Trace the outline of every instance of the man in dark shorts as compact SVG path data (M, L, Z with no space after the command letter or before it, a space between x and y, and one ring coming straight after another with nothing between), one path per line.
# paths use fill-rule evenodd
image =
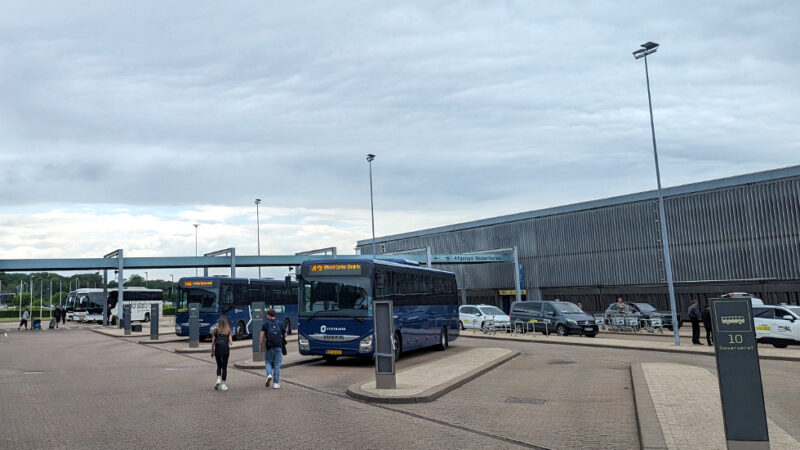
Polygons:
M28 324L29 314L28 309L24 310L22 314L20 323L18 327L18 331L20 330L23 325L27 331L28 329Z

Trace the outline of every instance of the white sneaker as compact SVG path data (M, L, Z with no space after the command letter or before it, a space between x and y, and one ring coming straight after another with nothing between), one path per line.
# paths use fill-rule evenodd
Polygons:
M276 382L276 383L273 384L273 388L275 389L279 389L280 388L280 384Z
M270 385L272 382L272 375L268 375L265 382L265 387L270 387Z
M215 385L214 389L217 390L220 388L220 384L221 384L219 380L218 380Z
M221 386L221 390L224 391L228 390L228 388L226 384L222 384Z

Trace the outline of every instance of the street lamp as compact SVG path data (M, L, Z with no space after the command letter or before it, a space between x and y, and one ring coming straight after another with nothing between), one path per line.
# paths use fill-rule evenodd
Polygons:
M144 272L145 274L146 283L145 288L149 287L148 286L148 273L147 271Z
M256 198L254 202L256 206L257 210L257 248L258 256L260 256L260 231L259 208L259 204L261 203L261 199L257 198ZM261 268L259 265L258 270L258 274L259 280L261 277Z
M641 48L633 52L634 59L644 58L645 64L646 79L651 130L657 181L657 191L659 206L659 214L664 261L668 287L675 345L679 347L680 341L678 327L675 325L678 323L670 255L669 248L664 204L662 192L656 141L652 108L652 104L649 81L649 73L647 61L647 56L656 52L660 44L652 42L646 42L640 46Z
M197 258L198 254L198 244L197 246L198 227L201 225L196 223L193 225L195 229L195 255ZM198 276L198 269L196 266L196 276Z
M376 256L375 230L374 225L374 212L373 193L372 170L372 162L375 158L375 154L367 154L366 159L369 164L370 186L370 198L371 208L372 230L372 250L373 258L377 257Z
M171 281L170 286L170 300L173 301L174 301L173 294L173 287L174 281L173 274L170 274Z

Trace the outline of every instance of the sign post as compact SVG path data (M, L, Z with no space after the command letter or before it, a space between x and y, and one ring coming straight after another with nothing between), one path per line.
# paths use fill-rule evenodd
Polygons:
M122 307L123 312L124 330L124 335L131 335L131 304L123 304Z
M396 377L394 355L395 346L393 338L394 333L393 326L393 301L373 301L374 323L374 338L375 348L374 353L375 357L376 389L396 389Z
M260 331L265 319L265 302L253 302L250 307L251 309L251 321L253 362L264 362L264 353L259 350Z
M711 299L712 326L717 365L718 377L727 445L729 450L746 449L769 449L769 438L763 396L763 390L750 297Z
M150 326L150 340L158 340L159 334L158 329L159 331L159 308L158 304L151 304L150 321L151 321Z
M191 303L188 305L189 319L189 348L195 348L199 347L199 303Z

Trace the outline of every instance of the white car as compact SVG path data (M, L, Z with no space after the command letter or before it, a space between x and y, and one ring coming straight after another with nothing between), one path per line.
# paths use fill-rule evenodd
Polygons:
M480 329L491 324L496 329L505 327L510 330L510 317L501 310L495 306L487 305L463 305L459 307L459 317L461 329L472 328Z
M800 345L800 306L780 305L757 305L753 304L752 308L756 331L756 338L759 343L768 343L778 348L784 348L790 345Z

